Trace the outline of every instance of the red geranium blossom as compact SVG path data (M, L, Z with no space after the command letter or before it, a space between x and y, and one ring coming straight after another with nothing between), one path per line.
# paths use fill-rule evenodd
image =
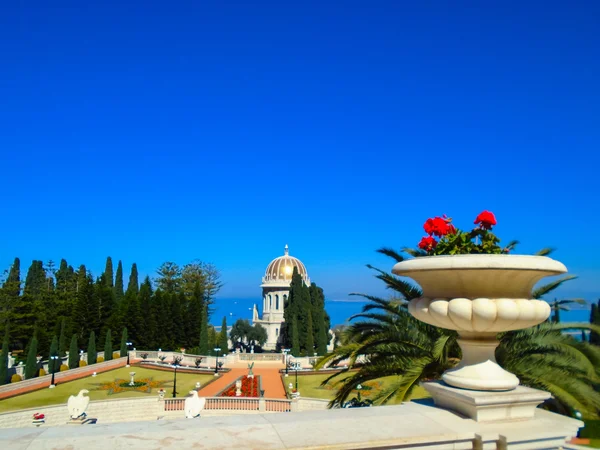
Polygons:
M434 235L440 237L444 236L448 234L452 234L456 232L455 226L451 225L451 220L444 215L443 217L428 218L423 227L426 233L431 236Z
M434 249L437 245L437 241L432 236L428 236L422 238L418 245L420 249L427 251L430 251Z
M480 228L487 230L490 230L493 226L497 224L496 219L493 213L486 210L479 214L474 222L475 224L479 224Z

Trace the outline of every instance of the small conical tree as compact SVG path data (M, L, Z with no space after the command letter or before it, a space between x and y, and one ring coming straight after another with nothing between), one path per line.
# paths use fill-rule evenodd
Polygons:
M298 357L300 356L300 349L297 319L295 315L292 322L292 329L291 333L292 337L292 348L291 352L293 356Z
M50 373L55 373L59 371L60 367L60 359L52 359L51 356L59 356L59 348L58 339L56 335L54 335L50 346L48 362L48 368Z
M87 352L87 361L88 365L91 364L95 364L97 361L97 355L96 344L95 335L94 331L91 331L88 343Z
M119 306L124 295L124 291L123 272L122 262L119 260L116 273L114 289L114 295L117 306L118 304Z
M127 345L128 336L127 332L127 328L123 328L120 346L120 356L122 357L126 357L127 355L128 350Z
M113 268L111 256L107 257L105 269L104 274L104 281L107 287L111 288L112 290L114 281L113 274Z
M309 314L308 317L307 332L307 336L305 346L305 351L307 356L312 356L314 352L314 346L313 327L312 314Z
M112 330L108 329L106 335L104 350L104 361L108 361L112 360L113 347L112 340L111 331Z
M38 343L35 334L30 343L26 362L25 373L25 378L28 379L34 378L37 375L38 371L37 353L37 349Z
M205 304L203 310L201 320L200 338L199 347L199 351L200 355L209 355L209 340L208 319L207 308Z
M6 330L4 338L2 347L2 351L0 355L0 386L6 384L8 381L8 365L9 347L8 330Z
M321 357L327 353L328 335L326 328L325 317L324 311L321 311L320 314L318 328L318 335L317 352Z
M66 326L65 320L64 318L61 322L60 335L58 344L59 354L61 358L66 356L67 347L65 326Z
M68 363L69 369L73 369L78 367L79 363L79 356L77 336L76 334L73 334L70 344L69 351Z
M221 330L219 334L219 347L221 348L221 352L224 353L228 353L229 349L228 342L227 329L227 325L226 316L224 316L222 322Z

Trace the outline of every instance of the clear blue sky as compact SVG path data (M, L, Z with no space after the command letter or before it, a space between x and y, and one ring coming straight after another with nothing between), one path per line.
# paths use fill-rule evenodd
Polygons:
M339 1L292 2L236 1L143 2L115 1L20 1L0 6L0 133L2 213L0 217L0 266L6 269L17 255L25 267L34 259L84 263L98 275L108 254L128 267L135 261L143 274L150 274L166 259L182 264L196 258L215 263L223 271L223 297L259 297L259 281L269 260L281 254L287 242L331 300L355 291L382 293L382 287L364 266L367 262L389 269L392 261L373 253L379 246L415 245L423 233L422 222L429 216L446 213L465 228L483 208L496 212L500 237L521 240L520 253L530 253L548 245L559 248L555 256L581 277L562 292L592 300L600 297L600 245L597 234L600 188L597 173L600 128L600 2L516 1L469 2Z

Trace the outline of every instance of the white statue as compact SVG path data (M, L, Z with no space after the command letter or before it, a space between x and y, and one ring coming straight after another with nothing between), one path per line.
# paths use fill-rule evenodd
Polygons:
M73 419L77 419L84 415L90 401L90 398L83 395L89 393L89 391L85 389L81 389L76 396L71 395L68 400L67 404L69 412L69 416Z
M207 400L204 397L200 398L198 396L198 392L194 390L190 391L191 397L186 397L184 407L186 418L195 418L200 416L200 413L203 409Z

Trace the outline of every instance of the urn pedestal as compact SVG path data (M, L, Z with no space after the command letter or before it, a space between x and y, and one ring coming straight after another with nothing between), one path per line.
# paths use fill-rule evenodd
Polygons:
M499 343L496 333L530 327L545 321L551 312L548 302L531 298L531 292L535 284L543 278L565 273L567 269L563 264L547 257L519 255L454 255L446 256L421 257L397 263L392 270L394 274L413 278L423 289L423 296L410 302L409 311L415 318L430 325L458 331L459 336L458 343L462 351L462 359L458 365L443 374L442 379L448 389L439 384L424 384L440 406L448 407L448 403L469 394L467 390L494 392L496 404L501 392L510 392L518 387L519 379L498 365L495 356L495 351ZM486 403L481 394L473 394L473 405ZM536 397L529 390L528 395L536 398L534 407L548 397L541 394ZM511 393L507 395L512 403L517 397Z

